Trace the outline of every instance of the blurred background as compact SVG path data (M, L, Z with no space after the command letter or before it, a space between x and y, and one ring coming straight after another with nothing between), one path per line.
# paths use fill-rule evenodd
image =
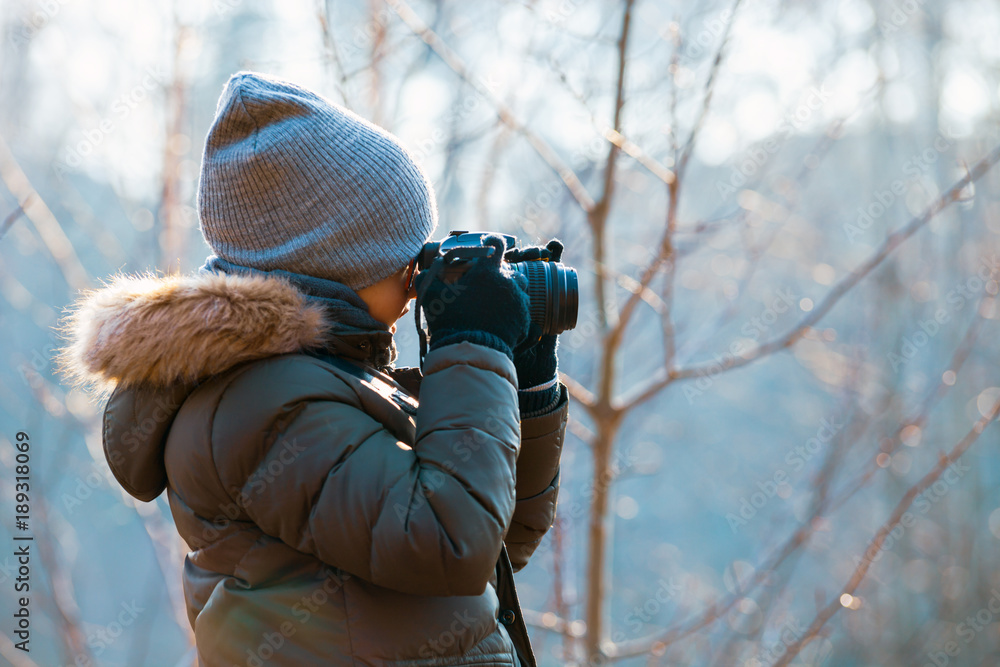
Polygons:
M195 200L203 142L225 80L243 68L282 76L320 92L397 134L433 177L441 214L440 229L494 229L536 244L558 236L567 246L562 260L580 271L582 297L578 328L561 336L560 368L573 396L557 523L517 582L539 664L901 666L1000 665L1000 470L995 416L1000 392L997 290L1000 203L995 146L1000 143L1000 4L983 0L753 0L699 3L589 0L438 2L271 0L0 0L0 498L0 540L13 546L17 431L32 437L32 652L13 648L14 548L0 548L0 661L16 665L195 665L178 573L185 553L164 498L141 504L122 492L103 461L99 404L62 383L51 363L63 307L116 272L192 273L205 259ZM400 366L417 364L416 335L409 317L399 327Z

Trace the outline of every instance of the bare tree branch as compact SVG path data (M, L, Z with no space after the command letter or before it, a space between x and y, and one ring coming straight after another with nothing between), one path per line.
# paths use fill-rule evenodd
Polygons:
M375 34L372 39L370 62L371 76L371 85L369 89L369 103L372 110L372 121L378 125L383 125L383 106L381 102L382 74L382 62L386 54L387 34L385 22L380 20L378 16L378 8L382 5L381 0L368 0L370 15L370 25L375 26Z
M172 262L176 260L178 274L187 236L182 223L181 194L181 155L173 149L172 137L182 134L187 86L182 64L184 47L191 29L182 23L175 4L172 13L173 44L171 70L173 79L164 87L165 105L164 140L161 173L161 192L158 221L163 233L154 233L154 237L159 241L160 256L159 263L165 272L169 273Z
M558 69L556 64L551 58L548 62L551 70L555 72L558 79L568 92L590 116L592 126L606 139L635 160L655 177L665 183L670 183L675 177L672 170L658 161L651 155L636 143L621 133L620 128L610 127L599 122L594 110L590 107L586 98L578 91L573 88L564 72Z
M491 145L481 178L476 199L476 208L480 229L491 229L489 200L495 180L496 167L501 155L506 148L510 137L510 127L503 125L497 133Z
M15 648L14 643L4 632L0 632L0 655L8 661L12 667L41 667L29 657L27 653Z
M93 656L86 638L86 633L82 626L80 610L75 595L70 569L56 546L56 541L49 515L49 502L44 492L35 501L35 520L37 527L35 531L35 543L42 566L49 579L50 600L54 618L53 622L59 629L59 634L64 648L73 659L88 663L93 661Z
M769 577L807 542L815 530L814 519L824 514L828 498L823 490L815 496L811 516L805 521L779 546L774 548L755 570L750 579L746 581L733 593L714 602L706 609L689 619L652 635L618 643L609 647L607 656L615 661L646 654L658 645L669 646L718 621L742 599L747 596ZM868 422L851 423L850 431L844 433L842 440L849 443L860 437ZM823 465L834 465L828 459Z
M556 622L569 617L570 611L568 602L565 598L563 565L565 561L564 541L567 533L565 519L557 515L553 528L553 586L554 604L557 615ZM563 633L563 659L567 659L575 653L576 644L575 639L569 631Z
M701 108L697 119L677 160L676 175L679 180L686 170L695 143L709 111L714 90L714 83L722 62L732 26L735 22L735 16L743 0L734 0L733 6L730 12L731 19L725 24L719 47L716 52L706 80Z
M609 127L604 131L604 137L627 155L634 159L654 176L666 184L672 183L675 179L675 173L646 152L639 146L625 137L616 129Z
M335 87L343 102L349 109L356 110L357 108L347 93L348 77L340 57L339 50L335 39L329 24L330 9L332 4L331 0L320 0L316 10L320 28L323 44L327 57L332 65L336 67L336 73L330 72L337 77L334 83Z
M814 325L834 307L844 295L884 261L892 252L951 203L960 198L963 190L980 178L1000 160L1000 145L996 145L989 154L978 162L975 167L931 204L923 213L889 235L875 252L858 267L839 281L830 291L801 321L785 334L752 348L742 355L726 357L725 363L709 362L678 368L665 369L623 396L620 403L622 409L627 411L649 400L675 380L693 378L705 375L714 375L747 365L754 361L789 347L796 343L810 327Z
M580 383L564 372L560 370L559 372L560 380L567 388L569 395L580 403L589 410L595 404L595 397L589 390Z
M528 143L559 177L583 210L588 213L594 206L594 201L583 184L572 169L560 158L552 147L543 139L524 125L515 115L511 109L499 99L481 78L473 76L461 58L402 0L386 0L386 2L405 24L431 48L458 76L464 80L493 105L500 119L513 130L524 136Z
M875 549L880 549L890 531L895 527L918 495L922 493L928 488L975 443L990 422L994 420L1000 410L1000 400L997 400L987 415L981 417L947 455L942 454L934 468L906 492L888 519L876 533L865 552ZM840 593L823 608L802 636L788 648L787 652L775 663L774 667L786 667L799 653L802 649L843 606L841 600L844 595L853 595L866 576L872 563L872 559L862 558Z
M882 470L872 458L872 467L848 486L848 490L833 499L827 494L828 484L821 485L809 516L791 536L762 562L749 582L726 600L717 602L686 624L677 626L655 635L613 645L609 651L609 656L616 660L646 654L657 644L669 645L715 622L753 590L800 548L809 538L815 530L815 520L838 509L864 486L876 471ZM951 386L944 382L942 371L938 384L929 391L914 413L900 422L892 437L893 441L899 443L902 431L909 425L924 426L933 407L946 393ZM970 353L983 318L978 316L970 325L953 355L946 369L958 373ZM863 428L851 425L851 431L844 436L844 441L850 443L862 436L870 420L863 423ZM885 411L886 406L882 405L873 412L879 415Z
M677 257L677 248L675 242L678 224L677 215L680 186L679 179L675 177L673 181L667 184L669 201L667 212L667 222L664 239L665 245L661 242L661 253L669 262L662 288L663 311L659 313L663 346L663 367L668 368L673 367L676 354L676 329L673 318ZM679 152L676 129L678 125L677 107L678 93L676 78L678 72L682 39L678 20L671 22L672 49L670 67L672 82L669 111L671 127L670 143L673 154L673 164L677 163ZM722 44L714 62L716 66L721 60Z
M617 319L617 308L614 303L615 291L609 290L607 285L608 273L607 268L613 264L609 257L607 238L609 216L613 199L617 161L620 149L618 144L611 140L608 148L603 175L602 194L593 207L588 211L587 220L592 236L593 258L596 270L595 295L600 326L603 330ZM626 71L628 59L628 46L634 0L626 0L617 47L617 72L613 113L612 131L620 136L622 112L625 102ZM610 377L606 373L602 373L602 382ZM606 131L604 135L610 139L611 135Z
M58 220L32 185L3 138L0 136L0 179L17 199L23 209L26 219L32 223L63 275L71 290L85 290L91 282L80 260L75 249Z
M903 429L912 426L923 429L935 404L945 395L950 387L944 380L944 371L938 375L938 381L921 402L919 407L912 415L903 421L893 435L891 448L883 448L882 453L892 455L902 443L901 436ZM946 369L957 375L970 355L984 320L977 306L977 316L973 319L955 350ZM836 510L867 484L877 471L882 469L878 464L876 456L870 460L867 470L852 481L840 495L831 502L831 511ZM980 308L985 298L984 294L979 301ZM995 278L995 270L992 274Z
M698 327L697 333L694 338L686 341L682 351L685 359L700 351L714 333L720 331L732 318L738 310L741 300L761 264L760 260L776 239L785 226L784 222L774 226L765 239L749 247L747 254L751 260L750 269L737 286L736 295L714 318L708 320ZM843 125L847 120L860 112L860 107L849 115L834 120L810 153L817 161L829 151L837 137L841 136ZM801 186L807 182L815 170L804 165L793 180ZM789 220L797 207L787 195L781 195L788 207L785 223ZM748 209L741 209L740 213L734 217L734 222L743 225L749 213ZM679 258L687 254L679 249L674 254ZM692 244L687 251L690 252L696 246ZM699 341L697 334L705 333ZM721 226L714 226L717 231Z
M22 205L19 205L8 215L0 225L0 239L2 239L15 222L25 213Z
M731 27L735 21L730 20L726 25L706 81L700 113L685 144L676 160L675 177L667 182L669 199L664 233L657 247L657 253L641 273L637 288L633 291L619 313L617 320L605 339L605 362L609 358L614 359L626 328L642 294L665 264L669 270L668 285L665 289L666 295L672 295L672 286L675 273L675 250L673 239L678 224L677 215L681 182L695 142L709 110L714 90L714 83L722 62ZM673 325L669 321L671 309L668 304L664 331L672 335ZM734 16L742 0L735 0L732 12ZM665 368L672 367L672 358L665 360ZM675 40L675 61L680 42ZM667 345L669 354L673 347L672 343Z

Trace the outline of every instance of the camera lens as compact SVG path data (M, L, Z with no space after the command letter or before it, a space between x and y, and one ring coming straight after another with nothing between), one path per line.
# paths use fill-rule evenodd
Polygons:
M511 264L511 268L519 272L527 278L531 318L541 329L543 334L558 334L575 327L577 322L579 293L577 271L558 263L542 261L527 261Z

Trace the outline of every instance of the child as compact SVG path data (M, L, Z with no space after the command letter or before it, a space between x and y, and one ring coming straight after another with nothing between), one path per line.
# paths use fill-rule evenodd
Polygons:
M510 573L523 567L553 521L567 411L566 389L556 380L556 336L529 336L528 296L501 261L502 239L485 237L500 252L476 262L455 286L417 274L414 258L437 226L436 202L426 176L393 136L304 88L263 75L239 72L226 85L206 142L199 188L200 229L214 253L197 275L118 279L82 298L68 324L72 340L62 356L69 373L112 392L105 410L103 437L107 461L122 486L139 500L153 501L165 488L177 529L191 550L183 565L183 589L202 667L278 665L534 665ZM395 369L394 324L420 289L431 342L422 369Z

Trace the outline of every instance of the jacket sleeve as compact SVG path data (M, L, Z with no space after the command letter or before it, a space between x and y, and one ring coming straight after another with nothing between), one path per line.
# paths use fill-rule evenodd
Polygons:
M504 539L513 570L517 572L524 567L553 523L555 515L559 485L560 460L568 416L568 399L566 387L560 384L559 400L551 411L545 414L521 420L521 449L516 464L516 505L509 529Z
M213 451L222 484L260 530L327 563L383 587L418 595L481 595L494 570L515 503L514 469L520 443L515 368L504 354L472 343L457 343L426 354L414 446L403 443L362 410L359 399L345 383L332 375L329 367L307 357L269 372L266 363L229 387L220 403L212 432Z
M559 485L559 468L568 416L568 398L566 388L560 384L557 403L547 414L521 419L521 447L516 466L516 504L511 524L504 540L515 573L524 567L554 522ZM420 370L416 368L393 369L390 374L413 395L418 395L420 384Z

